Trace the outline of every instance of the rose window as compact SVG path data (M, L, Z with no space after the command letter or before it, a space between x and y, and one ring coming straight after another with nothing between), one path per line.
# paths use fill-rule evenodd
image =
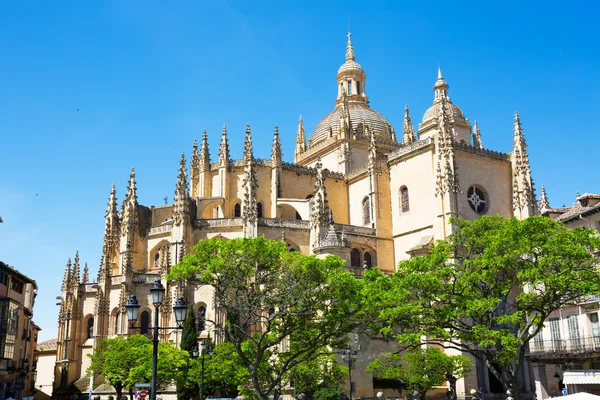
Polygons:
M484 191L477 187L471 186L467 192L467 199L470 206L472 210L479 214L484 214L487 210L488 203L488 199Z

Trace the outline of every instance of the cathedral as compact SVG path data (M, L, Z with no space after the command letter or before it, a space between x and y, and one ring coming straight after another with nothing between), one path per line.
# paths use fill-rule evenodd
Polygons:
M152 323L152 308L149 287L159 277L167 289L165 304L181 296L194 307L199 338L220 336L204 320L213 320L217 314L210 288L166 282L165 275L198 241L211 238L265 237L286 242L289 250L318 255L333 254L345 259L348 270L359 276L365 268L373 266L391 274L399 261L426 253L435 240L443 239L453 232L450 217L473 219L483 215L499 215L524 219L538 212L525 139L518 113L514 115L513 151L508 154L485 148L477 122L470 123L461 109L450 100L448 84L439 69L433 88L433 102L415 128L406 105L401 135L371 104L367 95L366 72L357 61L349 34L344 62L337 71L334 110L323 117L308 138L301 116L298 123L294 163L283 162L278 127L274 128L271 160L255 159L250 125L246 127L243 159L230 159L227 128L223 127L217 157L211 160L206 130L199 144L195 140L189 156L189 171L185 153L181 156L173 204L150 206L138 204L135 171L131 170L126 190L119 207L115 185L111 188L106 212L102 262L95 282L89 275L87 264L81 269L78 255L67 263L61 294L54 393L65 393L76 385L85 392L97 385L86 373L91 352L105 338L128 334L128 324L124 310L128 297L134 293L140 301L140 332L147 333ZM380 338L358 338L352 342L359 350L353 373L353 396L371 397L386 386L365 370L367 363L393 344ZM488 393L493 379L483 365L475 363L474 370L457 384L458 396L465 395L473 388L483 388ZM175 326L170 307L162 307L161 326ZM179 343L180 332L161 333L161 340ZM528 378L523 376L523 391L529 390Z

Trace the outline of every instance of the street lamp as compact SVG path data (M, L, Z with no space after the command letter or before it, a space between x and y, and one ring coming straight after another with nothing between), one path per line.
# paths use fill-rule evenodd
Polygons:
M200 400L204 400L204 358L206 351L211 358L214 354L214 349L213 345L207 345L206 339L202 339L200 343L200 353L198 347L199 346L195 346L192 351L192 355L195 359L201 354L201 375L200 396ZM208 346L208 352L206 350Z
M348 349L345 349L342 353L342 360L348 363L349 377L350 388L349 391L349 400L352 400L352 393L353 389L352 384L352 369L355 362L357 358L357 351L352 349L349 344Z
M187 307L182 297L179 297L173 309L175 316L177 327L159 327L159 309L164 299L165 289L158 277L150 290L152 298L152 302L155 308L153 330L153 344L152 375L150 400L156 400L158 344L159 342L158 333L160 329L167 330L182 329L182 324L186 317L187 311ZM131 295L126 306L127 317L130 324L129 329L141 328L135 326L138 316L140 306L135 295Z

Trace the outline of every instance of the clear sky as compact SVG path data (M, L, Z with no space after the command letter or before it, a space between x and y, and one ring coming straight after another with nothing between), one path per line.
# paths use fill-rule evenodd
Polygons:
M596 171L599 146L600 62L598 23L599 2L529 1L476 2L274 1L103 1L4 1L0 6L0 217L0 259L38 281L39 291L33 318L42 327L41 340L56 336L57 312L56 302L67 259L78 251L95 279L100 260L106 204L112 182L116 182L118 200L123 198L130 168L135 167L140 204L162 204L164 195L173 198L180 154L184 150L189 160L193 139L207 129L212 157L216 159L222 124L227 123L232 158L241 158L246 122L251 123L256 157L270 158L273 125L279 124L285 160L292 161L298 117L303 114L307 135L334 106L337 69L344 61L349 16L357 60L368 74L366 89L372 107L384 114L401 135L404 104L408 102L415 126L432 102L437 66L441 65L452 99L471 121L479 121L484 147L503 152L511 151L514 110L520 111L538 193L544 182L552 206L572 205L576 191L600 193Z

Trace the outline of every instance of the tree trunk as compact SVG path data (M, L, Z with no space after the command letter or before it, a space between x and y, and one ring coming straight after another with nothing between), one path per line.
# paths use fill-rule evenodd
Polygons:
M426 395L427 391L422 391L424 392L420 392L419 395L419 399L422 400L426 400Z
M520 386L517 377L511 372L512 373L508 374L507 373L509 380L509 389L511 392L511 397L515 400L519 400L521 399Z
M122 390L123 388L121 384L118 384L113 386L115 390L116 394L117 400L120 400L122 395Z
M448 378L449 385L450 397L449 395L450 400L457 400L456 386L457 378L451 375Z

